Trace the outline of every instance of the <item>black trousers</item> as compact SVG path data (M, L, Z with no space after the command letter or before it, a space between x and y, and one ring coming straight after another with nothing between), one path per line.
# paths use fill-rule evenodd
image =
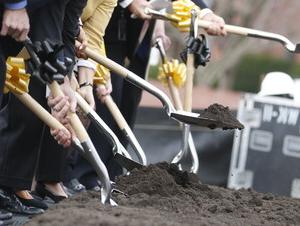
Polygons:
M148 31L142 44L137 52L133 53L136 48L137 41L143 22L141 21L130 19L130 15L128 11L122 12L120 7L117 7L114 12L111 20L107 28L105 40L107 56L114 61L124 66L126 57L130 59L130 64L129 69L144 79L147 62L149 56L150 42L152 34L152 27ZM115 73L111 73L111 75L113 90L111 95L121 111L129 125L133 127L135 120L138 105L141 98L141 90L131 84ZM91 138L102 160L108 169L111 180L122 173L122 169L113 159L112 147L105 137L98 132L95 127L91 125L88 131ZM70 176L66 179L76 178L88 188L90 188L96 185L97 177L95 172L86 160L79 156L74 155L70 165L72 170L69 174ZM96 100L96 111L99 115L110 127L117 135L123 145L126 147L128 143L127 139L123 135L117 126L107 108L100 101ZM127 21L126 34L126 40L119 40L120 35L118 34L120 21L120 16L125 16Z
M35 169L39 151L44 124L16 98L11 93L0 113L0 185L10 187L16 189L30 189ZM29 36L33 41L42 40L49 38L55 41L62 41L62 31L63 22L61 18L63 18L65 5L67 1L52 1L45 6L35 11L30 14L31 22L31 31ZM46 107L45 86L40 84L35 78L31 78L29 93L43 106ZM13 43L14 48L10 50L18 51L16 44L11 39L7 44ZM54 139L46 133L45 139ZM11 55L8 49L5 53ZM54 164L51 168L58 168ZM53 150L42 150L48 152ZM57 145L57 149L62 148Z

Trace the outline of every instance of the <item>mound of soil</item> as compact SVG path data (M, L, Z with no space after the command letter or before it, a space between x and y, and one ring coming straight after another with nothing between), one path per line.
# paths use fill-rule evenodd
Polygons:
M203 117L217 121L216 122L216 124L212 124L208 127L212 129L213 129L217 127L221 127L225 130L230 129L243 129L244 125L239 122L233 115L230 111L228 107L224 107L223 105L217 104L216 103L212 105L200 112L200 116Z
M127 194L125 195L118 193L113 195L113 199L120 205L117 207L113 207L101 205L99 198L99 194L89 192L71 198L59 204L54 206L43 215L33 218L27 225L131 225L135 226L146 225L300 225L300 200L283 197L279 197L269 194L264 194L258 193L252 190L241 190L237 191L218 187L205 185L200 183L195 175L184 172L178 171L176 166L165 163L161 163L139 169L133 170L129 176L123 176L117 179L117 187Z

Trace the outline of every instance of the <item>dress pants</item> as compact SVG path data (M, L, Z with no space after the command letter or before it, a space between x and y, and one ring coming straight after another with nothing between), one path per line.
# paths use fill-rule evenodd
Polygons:
M43 130L43 123L16 98L10 93L8 100L0 112L0 185L9 187L17 190L30 189L38 156L40 144L41 144L41 137ZM65 5L67 1L52 1L45 6L35 11L30 14L31 24L31 30L29 36L33 41L49 39L56 41L62 41L62 35L61 31L63 26L61 18L63 18ZM33 98L39 102L42 106L46 107L45 86L39 83L36 78L31 78L29 92ZM5 52L8 56L12 54L8 52ZM49 135L45 138L52 139ZM16 51L16 47L11 50ZM12 39L9 43L13 43Z

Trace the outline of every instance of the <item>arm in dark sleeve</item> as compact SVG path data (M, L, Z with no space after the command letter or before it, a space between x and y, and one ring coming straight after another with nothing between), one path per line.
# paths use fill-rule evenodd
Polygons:
M193 2L202 9L207 8L208 8L208 7L204 1L202 0L192 0L192 2Z
M66 7L64 20L63 33L63 39L65 46L65 56L69 57L74 60L75 50L75 38L78 36L79 32L79 19L82 13L84 7L86 6L87 0L70 0Z
M4 0L4 4L5 8L15 10L22 9L26 7L27 5L27 0Z

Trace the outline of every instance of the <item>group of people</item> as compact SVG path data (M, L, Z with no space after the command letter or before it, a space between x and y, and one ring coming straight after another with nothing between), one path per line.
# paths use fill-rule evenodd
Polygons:
M23 46L23 41L28 37L34 42L48 39L54 42L63 43L64 47L61 59L70 58L77 64L69 65L69 72L65 77L61 87L65 96L54 97L46 91L46 86L33 77L30 82L28 93L45 108L49 110L53 116L69 128L67 112L76 110L76 103L73 91L70 84L74 79L78 84L77 91L97 112L118 136L123 145L127 146L127 139L123 137L109 112L103 104L104 97L111 95L123 114L129 125L133 126L136 112L141 95L141 90L128 83L122 78L106 70L101 70L106 80L105 86L93 87L93 78L98 66L96 62L86 58L84 50L87 46L102 55L106 55L114 61L122 65L126 62L129 69L144 78L152 38L161 37L166 48L170 47L171 42L164 30L164 22L160 21L153 25L151 17L144 12L144 7L151 7L150 3L144 0L0 0L1 27L0 38L0 188L0 209L5 210L0 215L0 220L5 220L13 215L9 212L30 215L43 213L48 206L42 199L47 196L57 203L73 194L87 190L100 191L100 186L95 172L88 162L70 148L71 131L62 130L53 130L47 127L12 94L2 95L6 71L5 62L8 56L17 56ZM113 161L112 147L109 142L90 124L88 132L101 158L108 170L111 180L122 173L122 168ZM212 35L225 35L224 20L208 9L202 0L195 0L195 4L201 8L201 19L211 21L213 25L206 31ZM142 41L138 40L141 29L146 22L151 25ZM81 45L75 45L75 40L81 41ZM133 13L137 18L132 17Z

